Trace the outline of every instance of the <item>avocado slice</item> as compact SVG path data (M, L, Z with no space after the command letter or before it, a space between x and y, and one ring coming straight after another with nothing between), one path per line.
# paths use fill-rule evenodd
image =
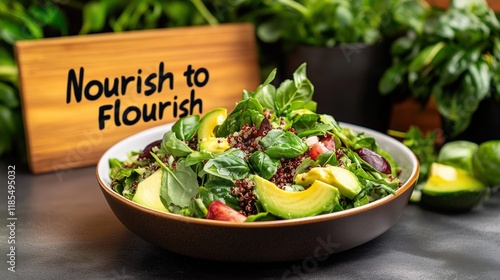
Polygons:
M312 184L317 180L331 185L335 187L339 190L341 194L350 199L354 199L362 190L362 186L355 174L348 170L340 167L334 166L328 166L324 167L315 167L305 173L297 174L295 181L296 184L304 186L308 186Z
M466 211L480 204L488 194L488 188L486 185L463 169L435 162L431 166L429 176L421 191L421 198L420 203L424 206L435 210L451 212Z
M279 188L273 183L255 174L251 179L255 182L254 191L264 210L276 216L286 219L290 219L313 216L324 213L328 213L332 212L335 206L339 205L339 190L331 185L320 181L316 181L307 189L303 191L286 191Z
M227 116L227 109L223 108L217 108L208 112L202 117L197 133L199 148L201 150L205 150L214 153L219 153L223 152L229 148L227 138L220 138L215 136L215 129L223 123Z
M138 184L135 194L132 200L137 203L150 208L161 211L168 212L168 211L163 204L160 199L160 195L161 183L163 173L162 169L160 169Z

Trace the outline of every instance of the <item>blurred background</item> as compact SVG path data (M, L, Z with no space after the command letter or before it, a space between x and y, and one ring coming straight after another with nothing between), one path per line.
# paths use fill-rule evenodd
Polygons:
M19 97L18 74L13 45L19 40L31 40L64 36L84 36L89 34L187 26L213 25L251 21L255 27L262 78L273 69L278 68L276 83L289 78L294 69L303 62L308 62L308 75L315 86L315 99L318 103L318 112L331 114L339 121L362 125L404 139L410 129L417 129L419 137L429 137L437 143L458 139L465 139L479 143L491 139L500 139L500 66L500 24L498 20L500 0L334 0L327 1L285 0L252 1L248 0L161 0L129 1L107 0L81 1L74 0L24 1L3 0L0 4L0 132L0 159L11 158L26 161L21 102Z

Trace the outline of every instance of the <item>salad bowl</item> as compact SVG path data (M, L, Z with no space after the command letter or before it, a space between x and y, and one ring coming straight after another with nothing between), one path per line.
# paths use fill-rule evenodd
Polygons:
M320 259L332 254L344 251L363 244L381 235L388 230L396 223L406 206L418 178L419 164L414 154L401 142L382 133L352 124L340 123L341 127L346 127L358 132L363 132L375 138L379 146L383 148L391 154L401 169L400 179L402 184L396 193L362 206L333 213L304 218L246 223L236 223L187 217L150 209L125 198L110 187L109 166L108 162L110 158L126 158L128 152L140 149L149 143L162 138L164 133L171 129L172 124L166 124L149 129L129 137L117 143L104 153L97 164L96 173L98 183L111 209L124 226L141 238L155 245L179 254L203 259L230 262L274 262L300 260L307 258Z

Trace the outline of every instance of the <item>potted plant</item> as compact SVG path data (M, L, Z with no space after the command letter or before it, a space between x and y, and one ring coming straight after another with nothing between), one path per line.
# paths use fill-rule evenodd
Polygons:
M303 62L307 62L307 70L315 87L315 98L319 112L332 114L337 120L357 124L385 132L388 127L391 110L391 104L388 98L380 95L377 88L378 82L383 73L390 65L389 43L391 39L411 26L415 29L421 29L421 18L428 8L424 1L408 0L355 0L351 1L341 0L315 1L295 0L277 0L275 1L265 1L259 12L259 20L256 24L258 38L264 42L279 44L282 52L282 59L280 68L284 69L283 73L287 76Z
M447 140L463 139L477 142L481 142L491 139L500 139L500 66L500 24L495 14L484 0L475 0L467 1L453 0L447 10L434 9L426 16L422 30L412 29L394 41L391 47L393 58L392 66L384 73L378 88L383 95L398 93L417 100L424 108L430 100L433 100L443 121L443 130Z

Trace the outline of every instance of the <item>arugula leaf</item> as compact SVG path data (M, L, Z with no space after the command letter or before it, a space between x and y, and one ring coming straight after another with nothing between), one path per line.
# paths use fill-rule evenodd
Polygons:
M319 155L317 160L316 161L317 164L323 166L330 165L334 166L338 166L339 164L336 157L336 152L334 151L329 151Z

